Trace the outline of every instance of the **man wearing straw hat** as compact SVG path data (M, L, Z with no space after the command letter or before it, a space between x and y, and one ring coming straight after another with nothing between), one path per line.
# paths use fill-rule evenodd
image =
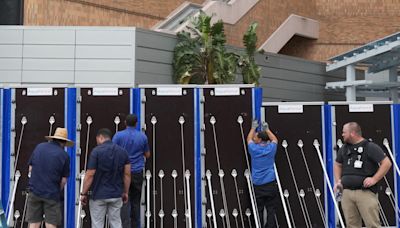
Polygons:
M64 151L64 147L68 147L73 146L74 143L68 139L67 129L63 128L57 128L53 136L44 136L49 142L44 142L37 145L32 154L28 163L30 176L29 185L30 193L28 197L27 210L27 216L26 220L29 224L29 228L39 228L43 219L45 222L46 228L54 228L61 224L61 211L60 198L64 187L70 174L70 162L68 154Z

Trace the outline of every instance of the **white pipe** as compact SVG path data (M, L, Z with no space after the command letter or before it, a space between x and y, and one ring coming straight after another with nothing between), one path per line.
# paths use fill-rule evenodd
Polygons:
M146 209L146 227L149 228L150 228L150 218L151 214L150 209L150 184L151 172L148 170L147 170L145 175L146 179L146 188L147 192Z
M209 170L206 171L206 176L208 184L209 193L210 197L211 210L212 212L214 228L217 228L216 220L216 216L214 204L212 188L211 183L211 171Z
M383 143L383 144L386 148L388 151L388 153L391 158L393 162L393 164L395 168L398 175L400 176L400 171L399 166L398 166L396 161L394 157L391 149L389 145L388 139L386 138L384 138Z
M15 173L15 180L12 193L10 203L9 201L8 213L7 224L10 228L11 224L11 221L13 217L13 213L15 196L19 180L21 175L19 170L18 169Z
M260 224L259 224L257 216L258 214L256 210L257 210L255 203L254 196L252 194L252 184L250 178L250 172L247 168L244 173L244 175L246 178L248 185L249 193L250 191L251 195L250 197L253 211L253 214L255 221L256 228L260 228Z
M190 191L190 171L188 170L186 170L185 175L186 182L186 186L187 190L186 189L187 195L187 209L188 227L191 228L192 228L192 224L191 209Z
M82 203L80 199L80 194L78 197L79 201L78 199L78 210L77 223L76 228L81 228L82 224L81 223L82 218L81 220L82 207ZM85 172L83 169L80 175L80 179L81 181L80 185L80 189L79 193L82 193L83 189L83 185L85 176Z
M288 228L292 228L292 227L288 211L283 194L282 187L280 181L279 174L277 170L275 163L274 165L274 169L276 174L276 178L278 186L279 192L280 192L280 196L284 211L286 219L288 226Z
M344 222L341 214L337 203L335 199L335 197L332 186L330 182L330 180L322 158L319 146L321 146L316 138L313 143L314 146L317 151L318 156L326 179L326 181L328 185L329 191L331 195L335 208L338 214L339 221L341 225L342 228L345 228Z

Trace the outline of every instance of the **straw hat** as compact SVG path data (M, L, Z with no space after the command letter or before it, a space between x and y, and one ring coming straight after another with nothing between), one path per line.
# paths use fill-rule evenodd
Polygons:
M48 140L57 139L66 141L66 146L69 147L73 146L74 144L74 142L68 139L68 133L66 128L57 128L53 136L46 136L44 137Z

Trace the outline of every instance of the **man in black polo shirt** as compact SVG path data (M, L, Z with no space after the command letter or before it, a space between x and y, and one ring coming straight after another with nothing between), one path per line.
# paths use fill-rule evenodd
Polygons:
M87 195L90 188L91 192L91 197L89 204L92 228L103 228L106 214L107 212L109 224L111 228L122 228L121 221L120 212L122 205L128 201L128 194L131 178L131 173L130 171L131 165L129 160L127 151L121 147L115 144L111 140L112 134L109 129L104 128L99 130L96 136L96 139L98 146L93 149L90 155L88 166L88 169L85 175L83 189L81 195L81 200L84 206L87 202Z
M53 136L45 136L49 141L37 145L33 152L29 161L29 166L30 178L29 183L30 193L28 197L27 210L27 216L26 220L29 224L29 228L39 228L43 219L43 213L45 216L46 228L54 228L61 224L61 210L60 199L62 191L66 183L70 173L70 163L68 154L64 150L64 146L73 146L73 142L67 139L67 130L64 128L57 128Z
M343 189L342 202L342 207L346 221L346 227L350 228L361 227L363 221L367 227L380 227L378 198L376 194L377 188L376 183L383 178L391 166L391 162L379 146L374 143L370 142L363 138L360 126L355 122L349 122L343 126L342 136L345 143L339 151L334 165L335 185L335 191Z

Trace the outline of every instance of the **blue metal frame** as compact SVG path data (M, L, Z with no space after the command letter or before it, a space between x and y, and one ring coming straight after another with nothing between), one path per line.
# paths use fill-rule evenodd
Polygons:
M327 173L330 179L325 181L330 181L331 184L334 185L333 164L333 160L332 127L332 116L331 109L332 111L332 106L327 104L328 105L324 105L324 112L325 140L325 148L326 154L325 161ZM330 194L327 194L327 199L328 221L329 227L334 228L336 227L335 212L335 210L333 200L334 200ZM327 184L326 189L328 189L328 185Z
M10 151L11 147L10 143L11 137L11 108L12 104L11 100L12 94L12 89L3 89L3 117L2 130L3 134L2 139L3 137L2 150L2 174L1 179L2 185L2 190L1 194L3 208L6 209L7 205L10 188ZM6 210L6 214L8 213Z
M201 144L200 146L201 138L201 131L200 108L200 89L195 87L194 92L194 158L195 158L194 162L195 172L195 205L196 203L195 212L195 223L197 228L202 228L202 197L201 190L202 192L201 165Z
M76 197L75 192L76 184L75 180L76 174L76 145L67 149L67 152L70 157L70 176L67 183L67 192L66 209L67 207L66 226L68 228L75 228L75 199ZM66 91L67 96L65 98L66 107L65 112L65 119L66 127L68 130L68 138L75 142L76 140L76 129L77 131L76 124L77 126L76 119L76 100L77 102L76 88L67 88Z
M257 88L253 88L253 95L254 93L253 102L253 115L255 119L260 120L261 120L261 114L262 98L262 88L258 87Z
M393 104L392 108L393 112L392 110L393 118L392 116L393 122L393 128L394 126L393 133L394 154L395 158L397 164L400 164L400 104ZM400 182L398 178L394 178L397 179L397 189L396 187L397 193L397 205L400 205ZM396 223L398 226L399 224L398 219L399 221L399 218L397 214ZM396 175L396 172L394 172L394 175Z
M132 88L131 91L131 110L132 114L136 114L138 120L137 124L136 129L140 131L141 127L141 92L140 88Z

